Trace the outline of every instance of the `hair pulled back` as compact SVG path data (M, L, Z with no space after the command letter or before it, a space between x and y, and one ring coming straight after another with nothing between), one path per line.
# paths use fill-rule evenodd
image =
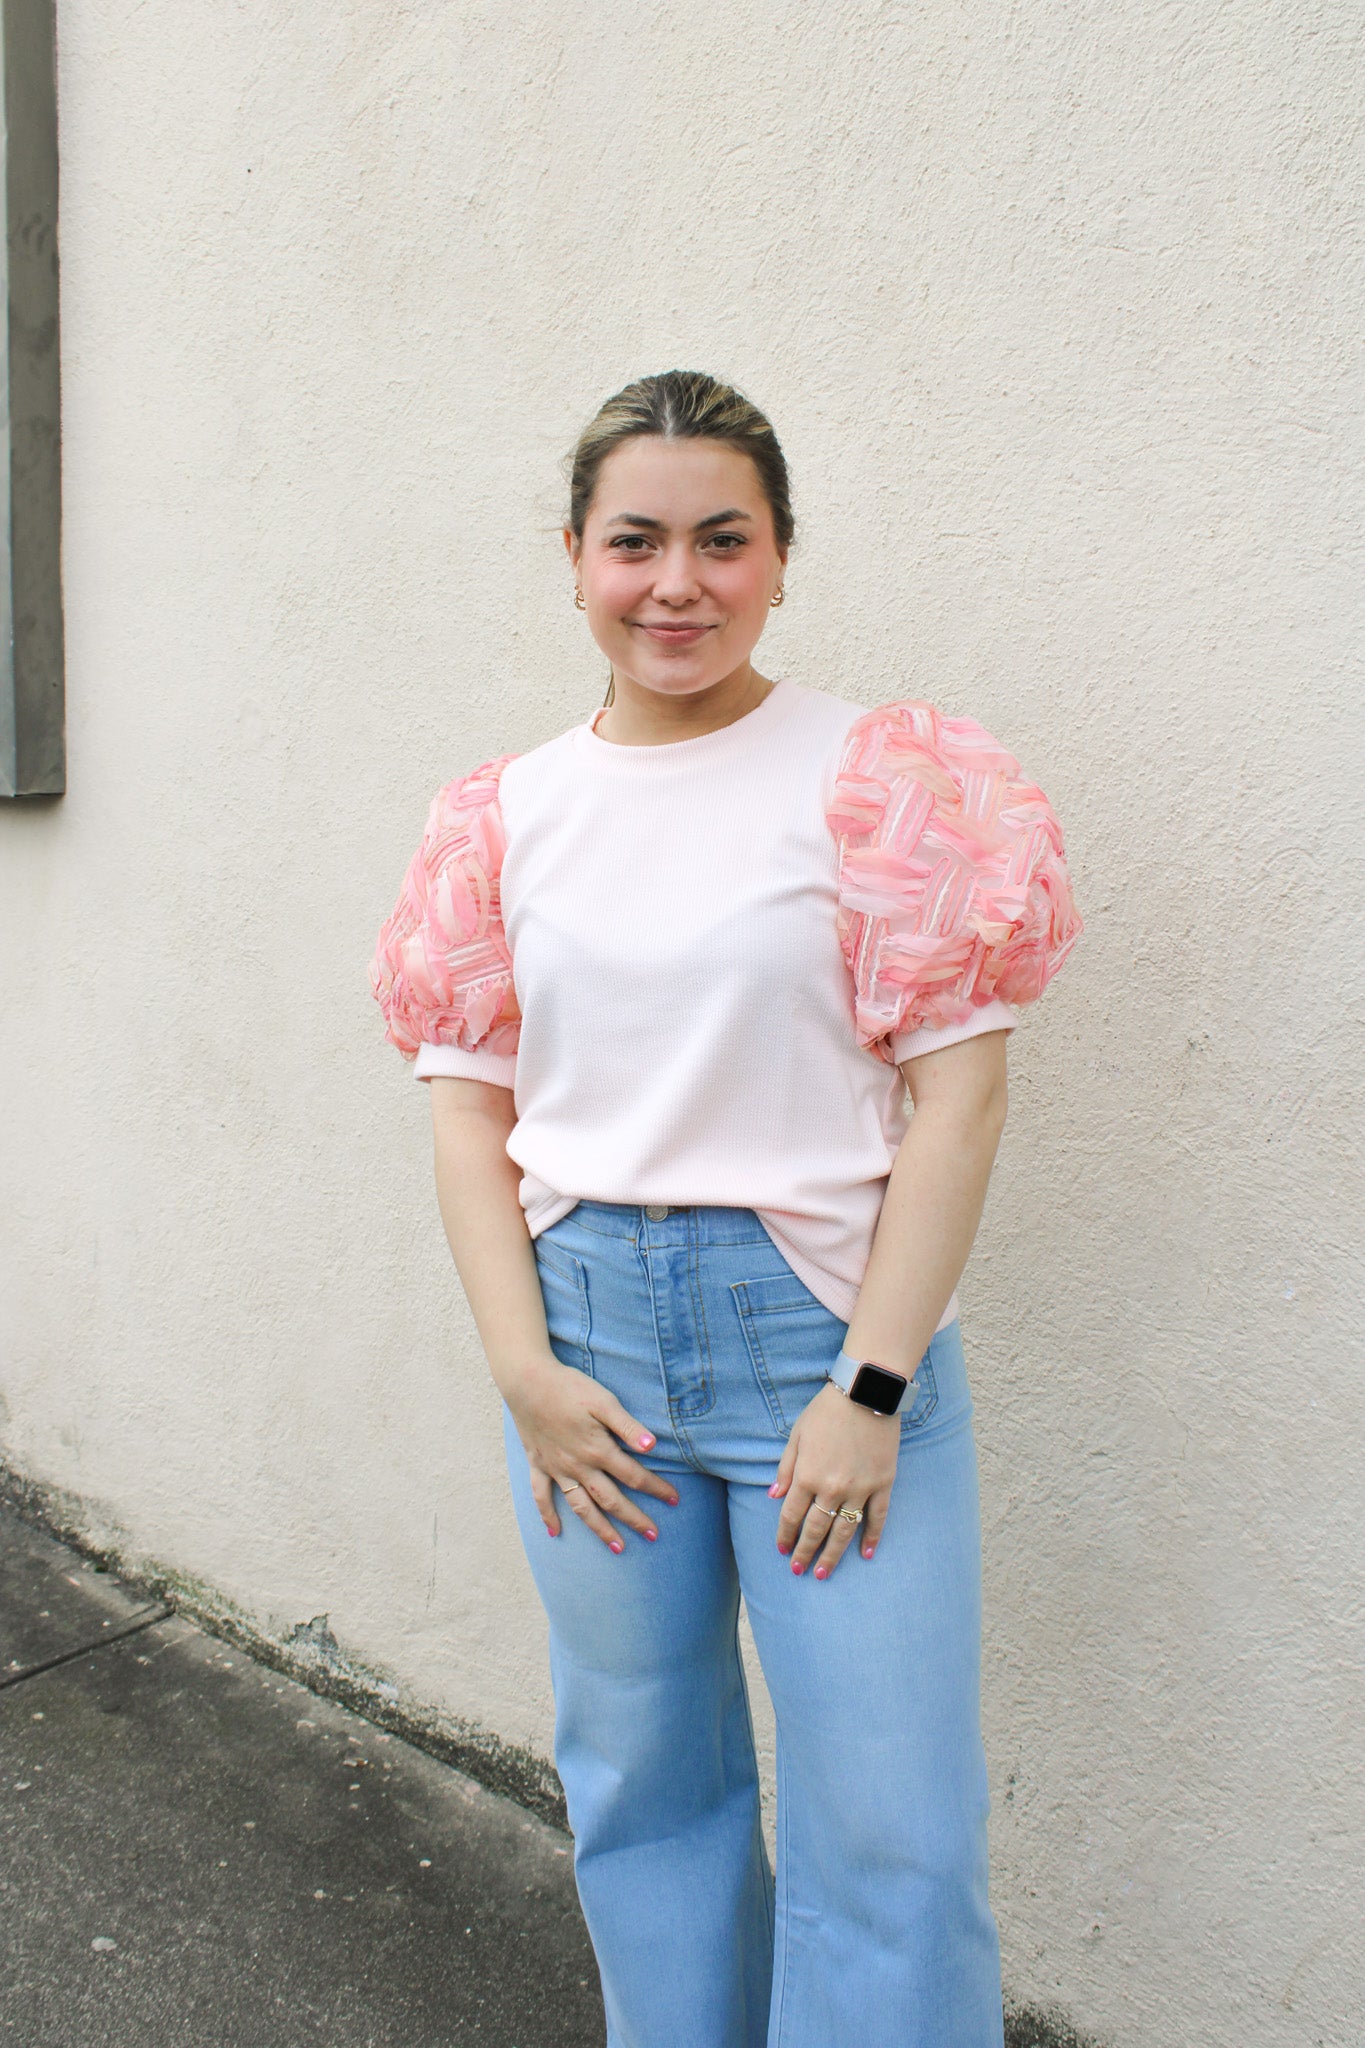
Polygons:
M704 373L674 370L638 379L607 399L581 434L570 461L569 528L580 542L604 461L619 445L635 437L694 438L720 441L751 458L771 512L777 546L785 552L794 535L787 464L768 418L737 390Z

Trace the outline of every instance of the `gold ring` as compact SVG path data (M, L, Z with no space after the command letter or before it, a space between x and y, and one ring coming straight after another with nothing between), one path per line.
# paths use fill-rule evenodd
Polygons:
M812 1508L816 1509L832 1518L837 1516L841 1511L837 1509L832 1509L825 1507L816 1500L811 1503Z
M573 1482L566 1484L559 1482L562 1492L566 1494L575 1490L583 1490L582 1482Z
M840 1517L855 1526L863 1520L863 1512L846 1506L841 1506L837 1512Z

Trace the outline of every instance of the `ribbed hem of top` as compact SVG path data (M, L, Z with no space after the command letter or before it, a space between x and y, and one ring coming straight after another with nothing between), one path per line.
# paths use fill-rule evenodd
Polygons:
M890 1043L893 1059L896 1064L928 1052L939 1050L973 1037L999 1030L1011 1031L1016 1027L1015 1010L1000 999L993 999L973 1012L970 1018L952 1026L924 1027L891 1036Z
M790 706L797 686L778 676L763 701L743 716L712 732L672 742L627 745L603 739L593 727L607 706L598 707L591 720L572 729L571 737L575 746L592 761L633 772L647 772L722 758L762 737Z
M471 1051L442 1044L424 1043L419 1046L414 1063L414 1078L423 1081L436 1077L486 1080L511 1089L515 1086L516 1054L505 1055L482 1050Z

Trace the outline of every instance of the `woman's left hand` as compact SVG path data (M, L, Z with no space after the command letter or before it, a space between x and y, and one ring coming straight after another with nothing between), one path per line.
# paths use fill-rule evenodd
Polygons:
M770 1495L785 1498L776 1536L779 1552L792 1555L792 1571L801 1575L816 1557L814 1576L821 1580L832 1572L850 1541L857 1535L864 1558L873 1557L884 1527L896 1473L900 1437L899 1416L885 1416L852 1401L833 1385L826 1385L806 1406L789 1436ZM864 1511L862 1523L820 1511L841 1508Z

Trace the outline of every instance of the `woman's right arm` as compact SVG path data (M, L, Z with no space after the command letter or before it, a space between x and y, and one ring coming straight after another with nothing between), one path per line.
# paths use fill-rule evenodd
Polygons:
M646 1536L655 1525L620 1489L624 1485L676 1505L674 1488L639 1463L629 1451L651 1449L655 1438L591 1377L559 1362L551 1348L533 1247L519 1199L520 1170L505 1148L516 1118L511 1090L493 1082L434 1075L426 1084L431 1090L437 1195L446 1234L495 1383L511 1411L529 1461L533 1495L550 1534L561 1531L553 1482L580 1482L568 1499L581 1520L612 1548L621 1549L621 1537L608 1515Z

